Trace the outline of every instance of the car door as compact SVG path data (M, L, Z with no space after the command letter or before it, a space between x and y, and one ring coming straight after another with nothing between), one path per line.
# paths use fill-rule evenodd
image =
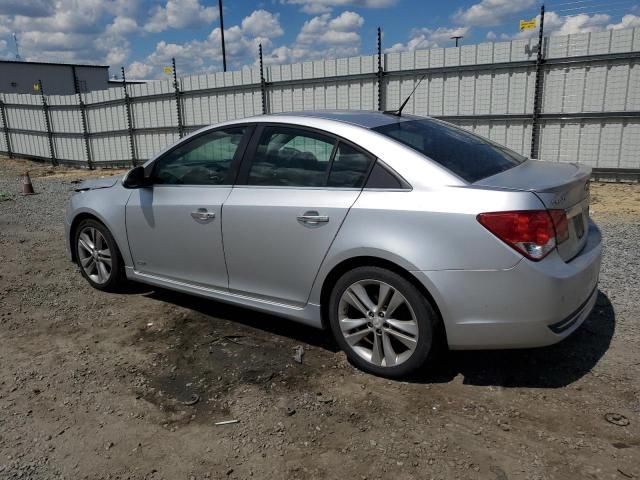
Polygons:
M274 125L257 127L242 168L239 180L224 204L223 213L223 229L230 291L293 305L306 305L315 276L349 209L357 199L373 161L372 157L351 145L323 132L286 125Z
M135 190L126 205L126 221L128 240L136 271L141 273L206 287L226 290L229 286L223 249L221 225L221 212L223 203L230 193L251 126L235 126L206 132L200 135L190 138L159 158L148 167L152 186Z

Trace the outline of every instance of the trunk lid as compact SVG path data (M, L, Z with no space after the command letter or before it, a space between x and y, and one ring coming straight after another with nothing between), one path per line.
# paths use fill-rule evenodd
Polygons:
M547 209L561 209L566 212L568 224L569 238L557 246L558 252L566 263L577 255L586 243L589 217L589 203L590 199L589 182L592 168L575 163L556 163L533 160L528 160L518 166L474 183L478 186L532 192L540 199Z

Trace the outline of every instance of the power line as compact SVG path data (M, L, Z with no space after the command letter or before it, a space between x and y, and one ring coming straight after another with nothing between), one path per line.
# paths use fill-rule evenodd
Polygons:
M606 4L600 5L593 4L580 6L576 7L556 10L554 10L556 13L568 11L572 11L595 8L601 7L606 8L613 5L631 5L637 3L633 0L621 0L619 1L611 2Z
M559 15L564 18L575 17L583 15L591 16L594 15L622 15L627 13L632 14L626 8L621 7L605 10L600 10L579 12L571 14Z
M554 3L548 4L550 8L554 8L558 6L571 5L575 4L588 3L592 3L598 0L575 0L575 1L553 4Z

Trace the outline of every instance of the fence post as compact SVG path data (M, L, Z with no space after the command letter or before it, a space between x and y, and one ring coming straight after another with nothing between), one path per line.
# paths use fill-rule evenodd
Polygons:
M125 71L124 67L121 67L122 79L122 84L124 92L125 106L126 118L128 135L129 139L129 144L130 154L132 165L135 167L137 163L135 151L135 144L134 131L132 122L131 101L127 88L126 83Z
M84 102L80 91L79 82L77 75L76 67L72 66L72 71L74 83L74 88L79 102L81 117L81 123L85 149L85 153L87 161L87 165L90 170L93 170L93 166L90 149L90 143L88 129L88 124L86 112L86 106Z
M544 76L544 71L543 67L544 61L544 20L545 8L543 3L540 12L540 26L539 30L535 77L534 100L532 119L532 130L530 158L538 158L540 144L540 118L542 103L542 96Z
M173 82L175 93L178 126L179 136L181 139L184 135L184 129L182 116L181 95L177 78L175 59L176 58L172 58Z
M5 141L9 158L13 158L13 153L11 148L9 130L8 120L6 115L5 106L3 99L0 99L0 117L2 121L3 127L3 132L5 137Z
M378 92L378 110L383 112L384 108L383 81L384 73L382 57L381 30L380 26L377 29L377 70Z
M260 79L261 98L262 104L262 114L267 114L267 98L266 100L267 93L266 88L267 86L264 75L263 62L263 54L262 45L260 42L259 47L259 57Z
M41 80L38 80L39 91L40 91L46 129L47 129L48 140L49 144L51 161L54 166L58 164L55 154L54 144L49 112L49 106L47 101L43 90L43 86Z

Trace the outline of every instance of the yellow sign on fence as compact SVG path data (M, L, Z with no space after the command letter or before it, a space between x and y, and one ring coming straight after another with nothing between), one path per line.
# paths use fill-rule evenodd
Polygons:
M164 73L167 74L172 74L173 72L173 70L171 66L165 66L163 69Z
M535 19L529 20L520 20L519 24L520 30L534 29L537 25L537 19L533 18Z
M34 83L33 85L33 89L34 91L38 91L40 90L40 86L39 83Z

